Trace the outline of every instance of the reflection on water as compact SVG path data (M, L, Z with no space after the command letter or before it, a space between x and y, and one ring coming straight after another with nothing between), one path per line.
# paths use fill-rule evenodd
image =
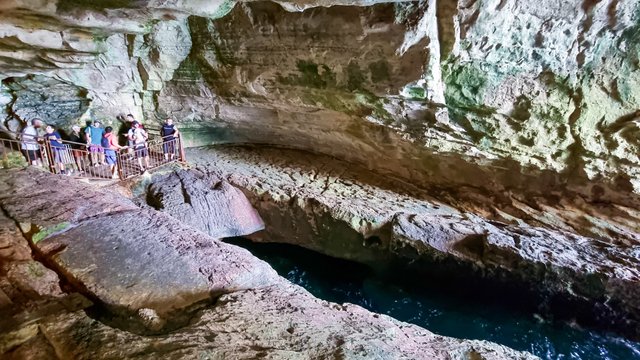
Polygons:
M280 275L305 288L319 298L338 303L348 302L356 304L375 312L386 314L396 319L418 325L438 334L460 338L487 340L505 345L515 349L528 351L544 359L609 359L640 360L640 343L632 342L616 336L583 330L565 323L544 322L539 316L477 301L473 296L446 293L421 285L421 289L398 285L376 276L364 266L324 256L310 251L287 245L273 244L255 244L242 239L230 239L230 243L245 247L258 257L268 262Z

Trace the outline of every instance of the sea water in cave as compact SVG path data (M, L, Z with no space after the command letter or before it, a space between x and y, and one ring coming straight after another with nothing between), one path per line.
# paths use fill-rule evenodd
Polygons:
M612 334L583 329L574 324L546 319L536 314L522 311L493 302L482 300L487 295L464 291L464 284L456 284L460 291L455 292L450 288L429 285L419 279L412 278L410 274L377 274L369 268L363 265L322 255L295 246L280 244L256 243L240 238L228 238L227 242L244 247L263 260L267 261L280 275L303 287L319 298L338 303L353 303L373 311L424 327L438 334L460 338L487 340L532 353L543 359L597 360L640 359L640 343Z

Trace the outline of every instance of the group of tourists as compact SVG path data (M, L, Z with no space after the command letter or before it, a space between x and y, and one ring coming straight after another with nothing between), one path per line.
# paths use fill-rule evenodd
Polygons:
M81 127L77 125L72 126L70 135L65 140L52 125L46 125L44 136L39 136L38 129L42 127L42 121L38 119L29 120L21 133L21 147L24 155L30 165L42 166L42 155L40 149L40 142L47 141L51 150L50 155L54 169L61 174L67 174L65 165L64 152L70 150L80 175L87 170L85 165L88 153L90 165L96 167L108 165L110 173L113 178L118 178L117 160L118 152L130 159L136 158L141 173L150 168L148 143L149 135L142 124L134 118L133 114L128 114L125 119L129 129L124 135L127 145L123 146L119 144L118 137L111 126L103 128L100 121L95 120L82 131ZM176 156L176 141L179 132L171 119L167 119L163 125L160 131L163 142L163 155L165 160L173 160Z

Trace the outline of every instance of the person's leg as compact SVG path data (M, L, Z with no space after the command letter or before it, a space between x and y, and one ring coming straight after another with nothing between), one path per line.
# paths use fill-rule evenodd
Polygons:
M57 167L60 174L66 174L65 167L63 160L62 152L63 150L59 148L52 148L54 164L54 168Z
M164 142L163 143L163 153L165 161L169 159L169 150L170 143L166 141Z
M34 160L31 155L30 150L24 149L22 149L22 151L23 155L26 160L28 165L33 165Z
M92 166L98 166L97 148L93 145L92 144L89 148L90 156L90 161Z
M143 148L134 148L134 152L137 159L138 165L139 163L139 168L141 172L144 172L143 161L143 152L142 154Z
M26 156L28 160L28 163L33 166L39 166L39 154L37 150L25 150Z
M40 150L39 149L33 151L35 160L34 165L42 167L43 165L42 158L42 154Z
M173 160L175 156L175 152L176 138L172 139L169 145L170 149L169 155L170 153L170 159Z
M82 172L83 170L83 159L82 152L78 150L74 150L74 158L77 168L78 168L78 172Z
M117 162L116 156L116 152L113 150L108 149L110 150L105 150L105 155L106 161L109 166L110 174L111 178L112 178L116 177L115 173Z

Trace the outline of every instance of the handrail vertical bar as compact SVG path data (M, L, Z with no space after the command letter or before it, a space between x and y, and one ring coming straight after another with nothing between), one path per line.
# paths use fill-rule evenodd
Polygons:
M121 180L125 180L123 168L122 155L120 151L117 151L116 154L116 163L118 174L119 179Z
M8 153L7 148L4 143L4 140L3 143L3 166L8 163ZM8 143L11 144L11 142Z
M51 146L50 142L48 138L45 139L45 143L44 145L47 157L47 161L49 165L49 171L54 174L56 173L55 170L55 160L53 154L53 150Z
M186 158L183 144L183 140L181 132L178 132L178 137L177 137L179 148L180 154L180 161L182 162L186 162Z

